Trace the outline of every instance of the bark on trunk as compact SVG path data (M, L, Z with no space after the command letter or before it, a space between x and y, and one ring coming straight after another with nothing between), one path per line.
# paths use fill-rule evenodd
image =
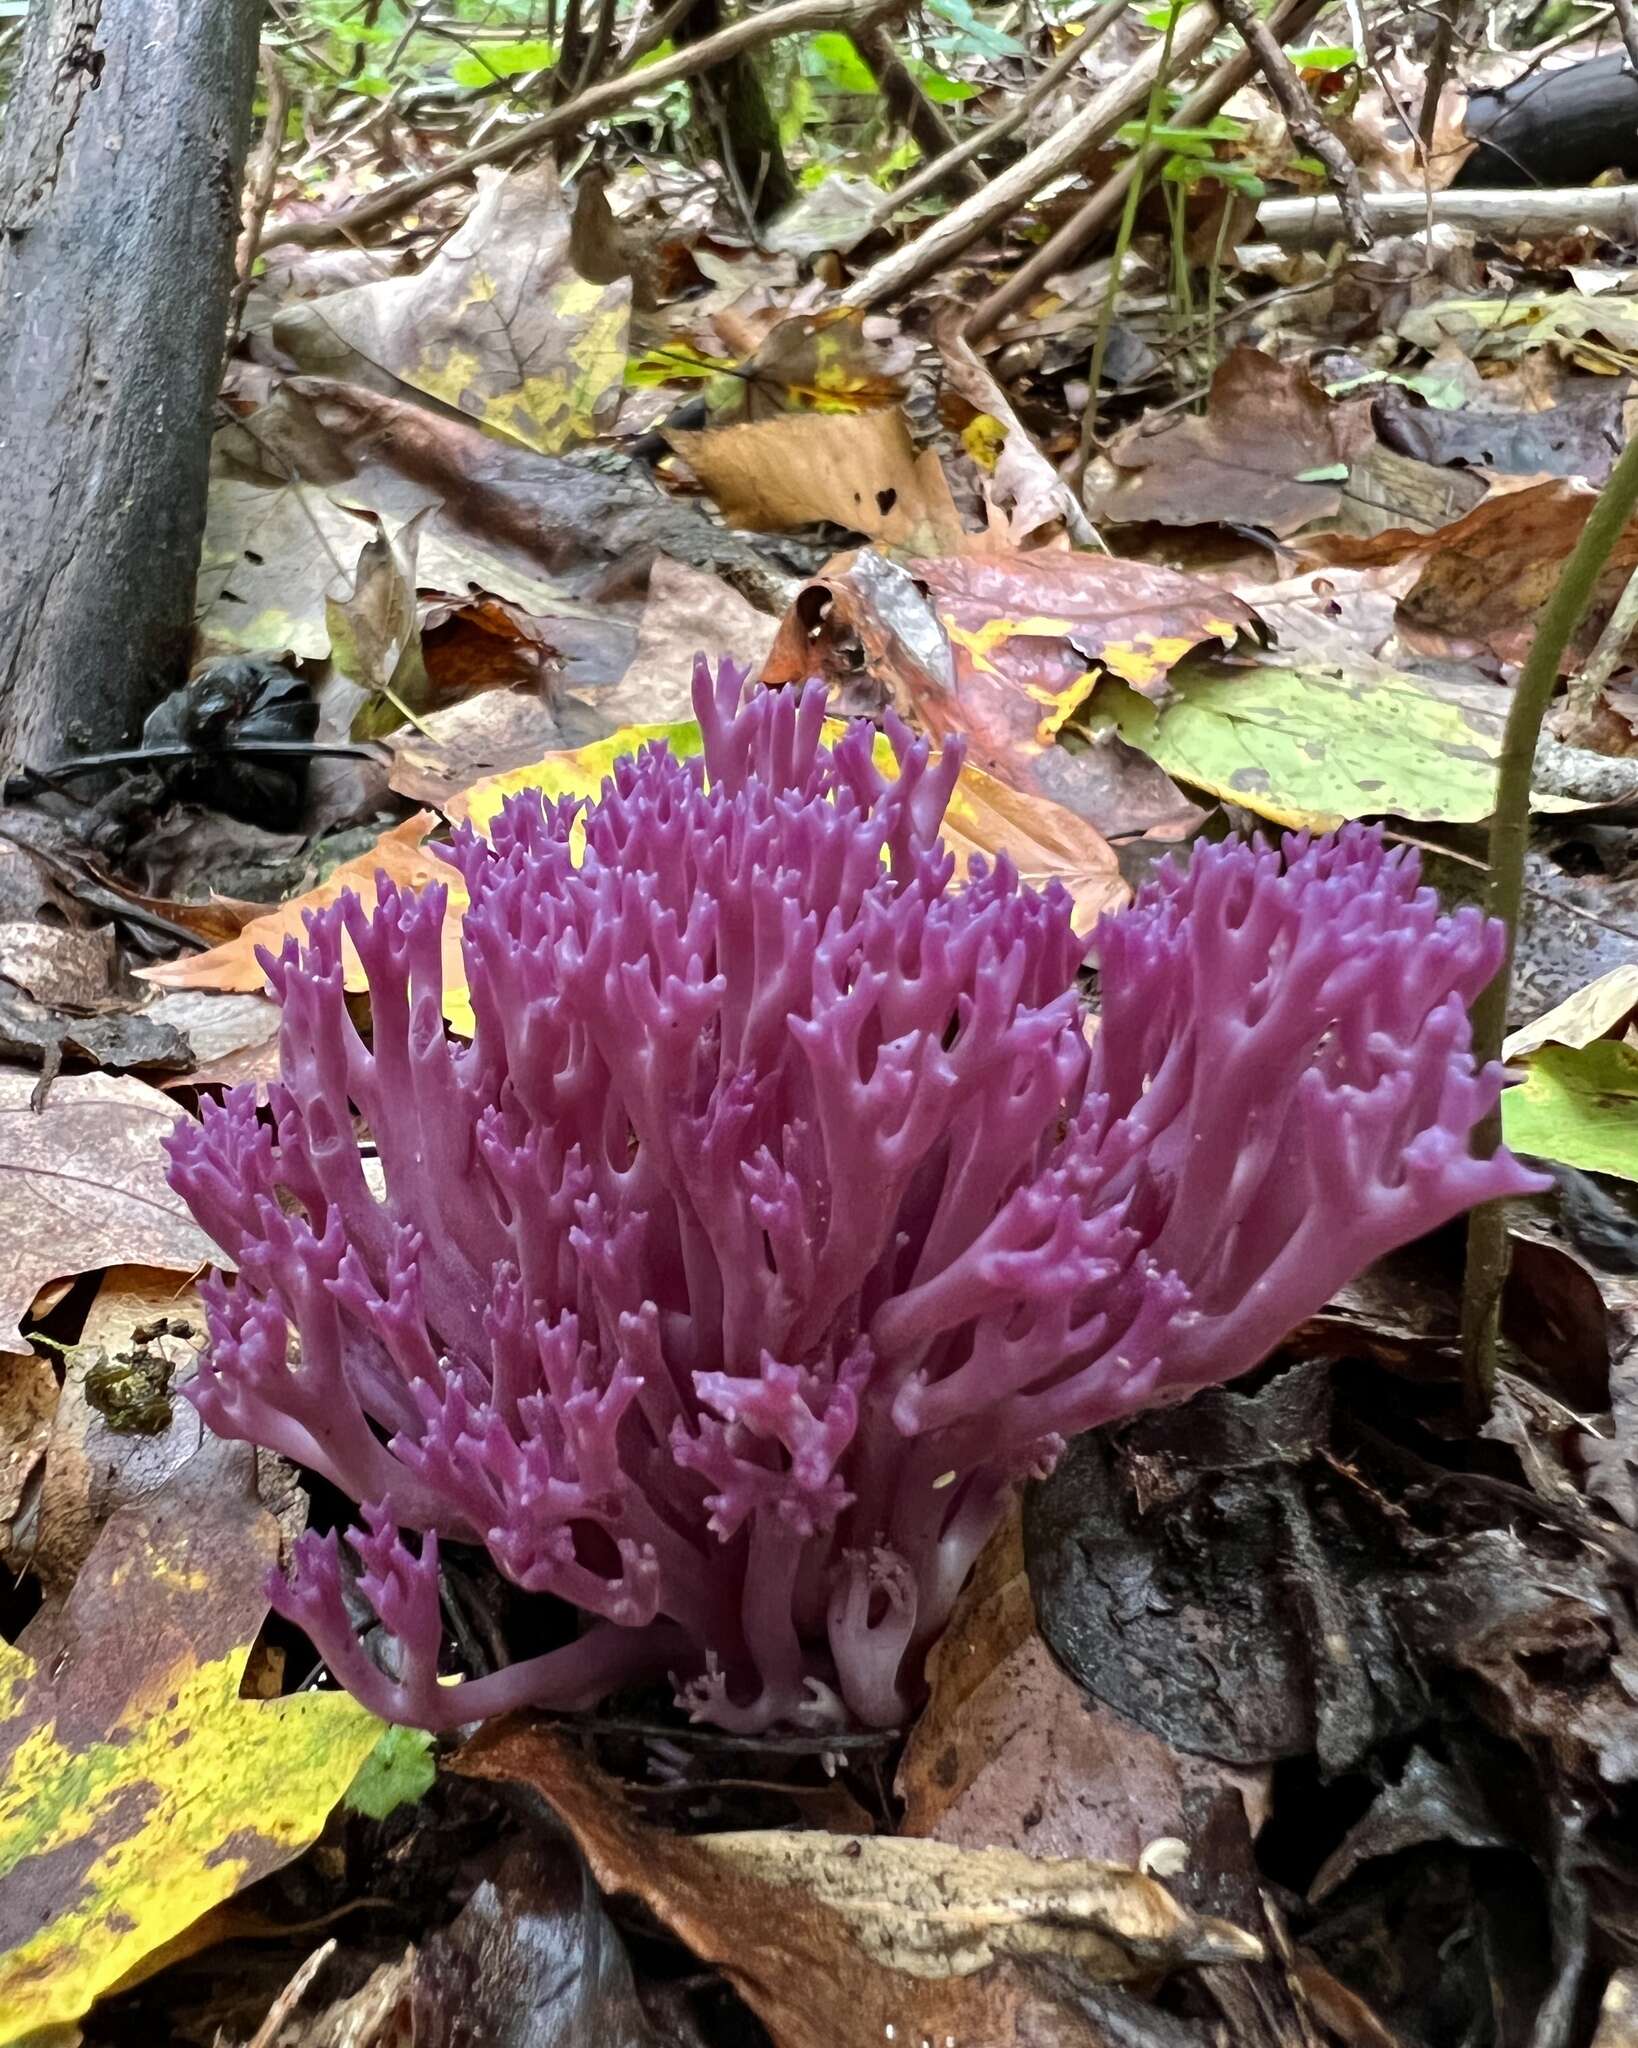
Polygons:
M0 765L53 760L75 745L106 749L134 737L149 706L187 671L211 435L256 71L260 0L34 0L0 144Z
M753 55L747 51L727 60L696 82L696 112L704 115L715 147L727 157L727 170L737 181L757 222L766 222L793 202L797 192L780 144L777 120L770 106ZM716 33L724 24L720 0L699 0L674 32L679 47Z

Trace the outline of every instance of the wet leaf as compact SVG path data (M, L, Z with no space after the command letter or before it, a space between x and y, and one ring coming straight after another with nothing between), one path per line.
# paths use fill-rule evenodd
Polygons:
M1093 731L1110 727L1175 777L1283 825L1324 830L1346 819L1391 814L1414 820L1476 821L1487 817L1492 803L1504 700L1490 713L1475 706L1472 692L1444 688L1428 679L1380 671L1365 679L1321 667L1220 668L1198 661L1173 671L1167 697L1157 705L1116 680L1098 685L1089 710Z
M246 1657L265 1610L262 1583L278 1552L277 1528L249 1488L250 1453L212 1443L156 1498L111 1520L66 1604L37 1615L15 1647L0 1646L0 1863L6 1902L0 1925L0 2038L71 2022L212 1907L300 1853L314 1838L380 1735L382 1726L342 1693L315 1693L264 1702L239 1699Z
M217 1251L166 1184L160 1141L175 1121L175 1109L164 1095L134 1079L101 1074L56 1078L41 1110L33 1107L34 1076L0 1069L0 1235L7 1252L0 1269L0 1353L28 1350L17 1324L45 1283L128 1259L186 1274L218 1261Z
M1638 1050L1621 1042L1599 1040L1581 1047L1550 1043L1541 1045L1528 1060L1523 1081L1503 1094L1503 1124L1506 1143L1516 1151L1590 1171L1638 1181Z
M570 1828L604 1890L635 1893L696 1955L721 1967L783 2048L833 2048L838 2041L1029 2039L1014 2023L1021 1991L1007 1964L1016 1958L1059 1957L1083 1979L1117 1982L1171 1963L1252 1960L1260 1949L1237 1929L1188 1914L1154 1881L1098 1862L1040 1860L1004 1851L965 1851L935 1842L771 1830L685 1838L642 1825L627 1813L617 1790L548 1730L503 1721L482 1732L462 1754L459 1769L534 1786Z

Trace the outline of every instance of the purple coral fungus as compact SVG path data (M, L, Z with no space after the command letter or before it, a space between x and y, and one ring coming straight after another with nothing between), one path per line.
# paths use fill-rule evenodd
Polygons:
M1096 933L1103 1019L1088 1048L1067 894L1025 888L1004 858L957 878L938 831L960 764L889 722L898 775L877 772L868 726L825 745L823 691L743 694L739 671L695 669L703 760L681 762L657 745L618 763L595 804L514 797L486 840L463 828L449 853L470 897L462 939L475 1023L467 1045L444 1030L439 938L446 893L380 886L374 914L346 895L265 966L282 1007L282 1073L266 1115L242 1088L173 1136L171 1182L238 1267L207 1285L211 1345L192 1395L211 1428L283 1452L365 1504L358 1587L398 1646L391 1676L364 1654L349 1613L335 1537L301 1539L294 1584L274 1592L346 1685L387 1718L443 1728L523 1704L586 1705L625 1682L671 1675L691 1711L729 1729L895 1723L916 1703L923 1663L1013 1480L1049 1467L1067 1435L1240 1374L1373 1258L1477 1202L1537 1185L1513 1158L1474 1159L1467 1138L1501 1083L1471 1065L1466 1007L1498 966L1501 934L1472 910L1443 916L1410 855L1358 826L1311 844L1198 846ZM439 1541L482 1545L507 1579L581 1610L582 1633L565 1647L456 1683L440 1675ZM371 990L371 1043L354 1029L343 990L344 944L357 948ZM384 1193L367 1178L354 1119L374 1138Z

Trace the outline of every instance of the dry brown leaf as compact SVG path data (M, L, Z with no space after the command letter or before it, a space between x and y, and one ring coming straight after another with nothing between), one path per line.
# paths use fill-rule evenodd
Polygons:
M1254 1961L1261 1945L1226 1923L1191 1915L1150 1879L1097 1862L1036 1860L1010 1852L971 1852L934 1842L774 1830L684 1838L640 1823L625 1809L619 1790L548 1729L508 1720L486 1729L463 1752L458 1767L476 1776L521 1781L539 1790L572 1831L602 1887L636 1895L698 1956L721 1967L782 2048L837 2048L837 2043L945 2040L977 2044L1032 2037L1017 2026L1023 1992L1009 1966L1013 1959L1057 1958L1083 1979L1122 1981L1180 1964Z
M703 432L673 431L667 439L718 503L729 526L773 533L824 520L910 555L958 553L967 543L941 464L932 450L916 454L903 414L893 410L851 414L790 415Z
M566 742L554 710L533 693L509 689L490 689L422 717L419 730L405 725L387 739L393 760L389 787L415 801L438 805L479 779L523 766Z
M161 1141L176 1119L166 1096L134 1079L98 1073L56 1079L41 1110L34 1109L35 1076L13 1069L0 1070L0 1238L8 1254L0 1271L0 1352L28 1350L17 1324L45 1283L126 1259L186 1274L218 1260L218 1252L165 1183Z
M1118 475L1087 507L1096 519L1189 526L1230 523L1260 526L1282 537L1338 511L1347 464L1374 444L1369 400L1338 401L1326 397L1299 361L1280 362L1244 345L1229 353L1215 374L1205 416L1173 415L1156 423L1140 422L1117 437L1108 456Z
M0 977L16 984L39 1002L89 1011L107 999L114 965L114 937L112 925L89 930L69 928L26 919L0 924Z
M965 766L953 794L941 829L945 843L958 857L960 873L974 852L991 860L1004 852L1027 884L1040 889L1053 880L1062 883L1074 899L1073 925L1077 932L1089 933L1103 914L1123 907L1130 895L1113 848L1095 827L1060 804L1016 789L975 767Z
M140 977L170 989L213 989L245 992L262 990L265 978L255 953L260 946L276 953L287 936L304 937L303 912L327 906L349 888L371 906L375 899L377 874L383 872L401 887L420 888L437 881L449 885L453 910L465 908L455 869L435 858L422 842L439 821L431 812L421 812L388 831L367 852L339 866L323 884L247 922L233 938L205 953L138 970ZM447 962L458 959L460 916L451 914L443 928ZM349 945L347 986L357 990L366 986L360 967Z
M1433 535L1396 527L1369 537L1334 535L1305 538L1299 545L1307 560L1357 568L1416 562L1419 571L1399 605L1400 624L1456 649L1487 646L1505 661L1524 658L1537 621L1598 495L1584 482L1555 478L1494 495ZM1567 660L1590 648L1638 560L1637 518L1622 531L1596 584L1593 601Z
M191 1379L204 1331L204 1315L195 1286L173 1274L135 1266L114 1266L106 1276L86 1316L79 1343L71 1350L49 1437L31 1566L49 1593L65 1592L74 1582L102 1527L117 1510L158 1492L197 1450L202 1432L198 1415L184 1399L173 1402L169 1424L145 1434L114 1430L87 1398L86 1377L100 1363L117 1364L139 1350L134 1333L163 1319L189 1324L193 1336L164 1336L139 1347L147 1360L159 1355L173 1367L173 1390Z
M673 723L692 717L691 678L694 655L703 650L712 656L727 654L757 673L778 631L778 621L754 607L719 576L660 556L653 563L635 654L619 683L595 696L597 709L614 726Z

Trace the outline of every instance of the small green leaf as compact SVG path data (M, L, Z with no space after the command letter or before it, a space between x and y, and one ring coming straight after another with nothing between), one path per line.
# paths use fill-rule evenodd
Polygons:
M1301 49L1290 49L1287 53L1294 67L1301 71L1335 72L1359 64L1359 54L1353 46L1333 45Z
M967 0L927 0L927 11L941 18L960 31L960 39L973 53L995 57L1026 55L1027 46L1018 38L995 28L980 18Z
M392 1725L385 1730L360 1769L343 1801L345 1809L380 1821L401 1806L418 1803L436 1780L434 1737L424 1730Z
M480 88L501 79L548 69L557 62L558 51L554 44L541 40L499 42L455 59L449 66L449 75L454 83L468 87Z
M1530 1058L1523 1083L1504 1092L1502 1103L1504 1137L1513 1150L1579 1168L1638 1181L1638 1051L1622 1042L1602 1040L1581 1048L1546 1043Z
M904 60L907 68L927 98L940 105L961 105L979 96L981 89L977 84L950 77L922 58L907 55Z
M1346 480L1349 474L1349 466L1345 463L1334 463L1326 465L1319 465L1300 472L1295 477L1295 481L1304 483L1338 481Z
M815 33L808 40L807 51L814 61L814 68L828 83L833 90L840 93L870 95L875 93L878 85L873 73L845 34L833 31Z

